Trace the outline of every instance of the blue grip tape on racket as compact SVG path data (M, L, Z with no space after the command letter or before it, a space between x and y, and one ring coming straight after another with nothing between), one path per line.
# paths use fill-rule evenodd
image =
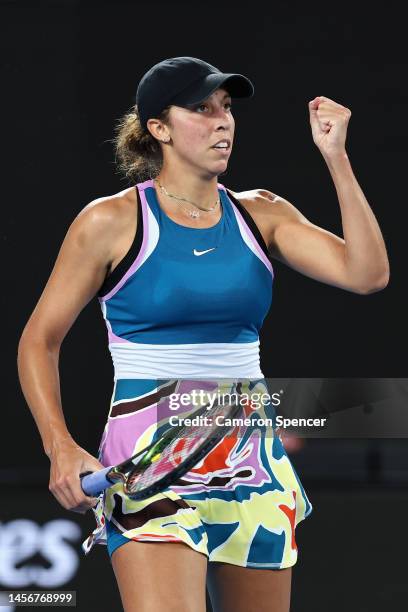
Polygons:
M112 481L106 477L110 469L111 471L113 466L110 466L103 469L90 473L86 475L81 478L81 485L83 490L86 495L91 496L97 496L104 490L112 485Z

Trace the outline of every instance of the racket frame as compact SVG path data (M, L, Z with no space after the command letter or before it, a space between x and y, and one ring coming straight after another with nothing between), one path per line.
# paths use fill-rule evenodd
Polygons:
M202 443L194 453L193 458L188 458L161 479L146 489L133 493L129 489L128 484L132 476L142 472L153 463L148 459L157 452L161 452L169 444L168 440L174 440L186 427L183 423L164 432L158 440L152 441L149 445L121 463L96 472L88 471L80 474L81 484L83 484L83 489L87 495L97 496L105 489L121 481L126 494L132 499L144 499L153 495L167 486L182 476L201 460L210 450L216 446L219 442L235 426L227 425L218 426L218 432L223 431L222 435L213 435ZM238 381L235 390L238 399L226 405L231 409L227 417L234 418L242 407L240 400L242 383ZM184 418L194 418L208 412L209 402L192 413L184 415ZM90 487L92 492L86 492L86 484ZM94 490L99 486L100 490ZM85 482L88 477L89 483ZM81 483L84 477L85 481Z
M139 491L133 492L130 488L131 478L145 471L152 463L146 465L145 458L131 470L127 474L123 480L124 492L133 500L142 500L152 496L166 488L184 475L202 459L225 437L230 430L234 429L235 425L218 425L218 429L196 449L192 457L188 457L167 474L148 487ZM227 417L231 419L235 418L242 407L239 401L225 406L230 409ZM166 448L167 444L163 445L164 438L166 434L148 450L148 456L156 452L155 446L161 447L159 450ZM171 440L176 439L178 434L187 426L181 425L171 431L170 436ZM202 414L206 406L195 413L195 416L200 416L196 413Z

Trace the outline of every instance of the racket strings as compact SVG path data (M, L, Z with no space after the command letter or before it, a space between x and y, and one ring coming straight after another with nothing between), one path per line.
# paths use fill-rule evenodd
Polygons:
M190 457L192 466L200 459L196 457L198 452L205 453L206 449L211 449L224 437L231 426L223 426L216 418L224 415L224 420L228 419L233 413L237 412L239 406L235 403L227 405L216 404L207 414L203 414L194 425L186 425L181 428L175 428L175 434L173 438L168 435L168 441L164 448L158 448L157 454L150 452L150 462L143 470L137 469L130 473L125 484L125 492L130 495L153 486L170 474L187 463Z

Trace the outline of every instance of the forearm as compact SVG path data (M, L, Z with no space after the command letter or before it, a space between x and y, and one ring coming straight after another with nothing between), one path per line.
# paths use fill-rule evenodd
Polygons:
M73 443L73 440L67 428L61 405L60 383L58 370L59 350L47 347L45 341L33 339L28 336L23 336L19 342L17 363L20 383L25 398L38 428L42 441L45 453L49 456L55 448L67 442Z
M389 275L389 265L386 248L381 231L374 214L366 198L355 177L347 154L343 153L336 156L324 157L333 180L338 197L340 207L345 245L345 263L349 276L358 287L376 289L381 288L387 284Z

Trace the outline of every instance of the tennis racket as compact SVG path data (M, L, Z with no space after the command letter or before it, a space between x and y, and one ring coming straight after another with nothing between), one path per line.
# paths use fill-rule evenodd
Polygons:
M237 382L235 392L229 394L230 399L229 403L215 402L210 410L208 403L187 417L192 421L197 417L195 425L186 425L182 424L170 428L159 438L144 449L125 461L115 466L110 466L95 472L85 472L80 474L82 488L85 494L91 496L97 496L104 490L118 482L122 482L126 494L133 500L142 500L154 495L174 483L184 475L202 459L231 431L236 427L231 421L238 416L242 406L240 399L242 382Z

